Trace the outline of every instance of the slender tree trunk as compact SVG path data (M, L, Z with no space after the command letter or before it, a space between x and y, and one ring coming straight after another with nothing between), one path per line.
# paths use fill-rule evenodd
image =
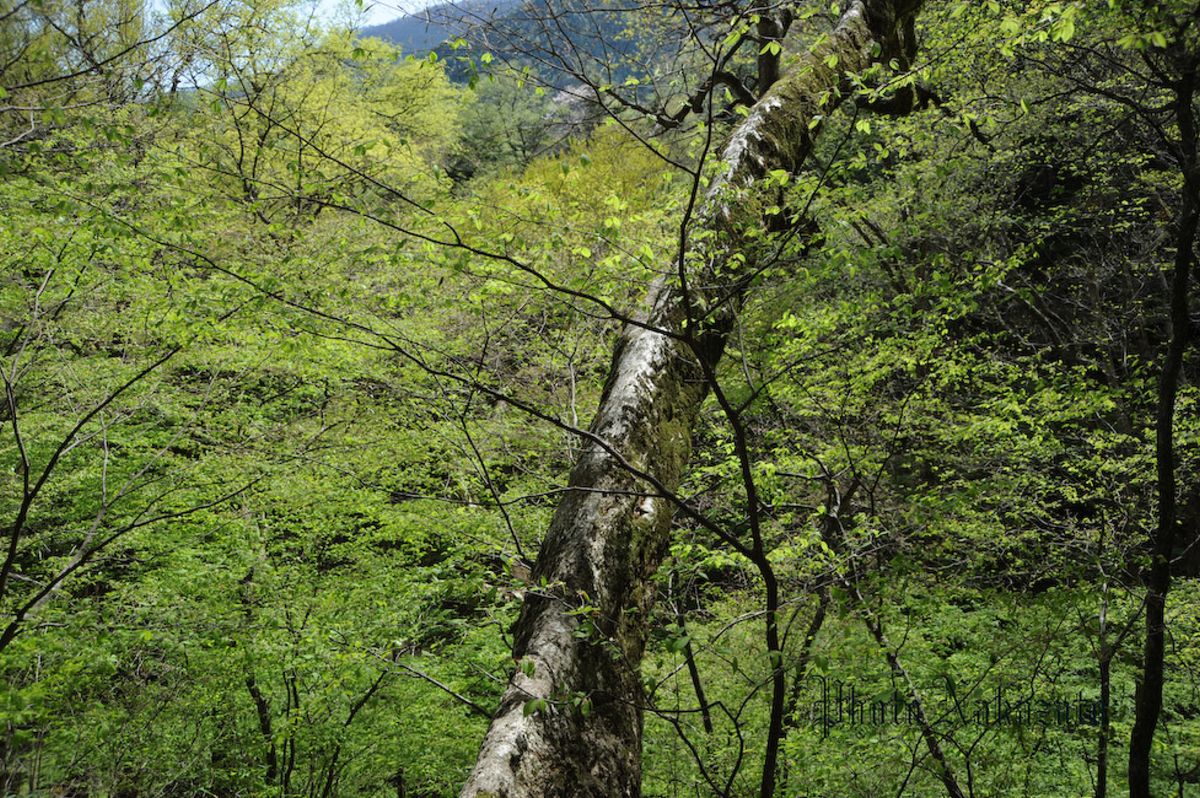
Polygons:
M784 734L783 728L786 696L786 674L783 664L778 625L779 603L778 583L763 551L763 562L769 567L760 569L764 580L767 620L765 634L767 651L772 667L772 690L767 740L760 783L760 798L774 798L778 766L778 753Z
M278 761L277 750L274 740L270 707L264 695L258 686L252 673L246 676L245 683L255 705L259 726L260 733L263 737L265 756L265 782L269 785L274 784L278 773Z
M920 0L854 0L826 41L777 82L736 129L722 155L725 168L697 222L720 232L706 272L691 284L716 287L687 292L665 279L653 286L644 325L628 325L620 337L589 440L572 471L569 491L558 507L543 542L532 579L546 588L529 592L514 631L514 658L520 663L503 696L462 794L463 798L629 798L640 795L642 730L640 665L653 596L650 581L664 554L674 508L667 496L677 487L689 459L692 425L708 390L700 357L710 369L719 360L747 281L755 269L752 253L740 245L739 232L749 224L761 226L763 201L756 197L752 183L772 169L799 170L809 154L817 126L809 121L831 111L844 76L898 53L902 18L915 12ZM688 329L688 317L707 308L699 329ZM835 98L823 107L818 99L827 92Z
M966 798L951 765L940 744L937 732L927 714L924 700L915 683L899 659L897 650L888 640L881 622L872 612L862 594L854 583L847 581L847 585L859 603L863 620L883 653L893 673L905 686L913 706L920 731L929 753L934 762L936 774L943 785L949 798Z
M1135 721L1131 732L1128 770L1130 798L1151 798L1150 769L1153 740L1162 706L1165 644L1165 607L1171 579L1171 561L1175 548L1178 515L1175 466L1174 419L1177 393L1183 370L1183 356L1188 346L1191 328L1188 296L1200 210L1197 199L1200 179L1197 168L1197 134L1193 109L1197 64L1190 58L1175 89L1175 114L1179 129L1179 158L1184 180L1171 285L1170 308L1170 337L1159 380L1156 421L1156 458L1158 505L1158 521L1152 543L1152 561L1146 582L1145 629L1142 675L1135 702Z
M1097 743L1097 771L1094 798L1107 798L1109 748L1111 729L1110 717L1111 697L1111 668L1112 656L1102 642L1099 664L1100 700L1100 726Z
M817 604L794 665L792 680L783 713L783 722L780 746L791 731L799 725L799 703L807 677L814 644L824 622L830 601L830 592L828 586L822 586L819 590ZM780 771L779 790L785 795L789 795L788 789L790 773L785 759Z
M682 652L684 656L689 676L701 715L703 727L707 734L713 734L713 726L710 709L701 678L694 651L686 630L686 616L682 606L674 602L673 595L672 600L676 623L686 641Z
M1141 610L1128 618L1116 635L1110 635L1109 610L1109 585L1106 580L1102 586L1102 597L1100 605L1097 654L1099 670L1100 712L1096 759L1097 765L1094 798L1107 798L1112 742L1111 706L1112 665L1126 638L1133 631Z

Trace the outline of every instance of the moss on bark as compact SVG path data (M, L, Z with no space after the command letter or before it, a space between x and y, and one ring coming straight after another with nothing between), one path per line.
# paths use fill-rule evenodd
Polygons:
M697 221L717 233L705 241L707 270L693 284L720 287L686 297L692 308L718 308L701 319L699 329L685 330L684 298L677 287L663 280L653 287L646 327L629 325L623 332L591 431L594 436L573 467L569 490L557 509L542 546L532 578L553 586L541 595L530 593L514 632L514 658L533 664L533 675L518 670L505 693L462 796L466 798L633 798L640 793L641 685L638 669L647 637L646 621L653 599L651 578L665 554L672 518L671 505L647 486L656 483L671 492L678 486L690 456L692 427L707 393L705 366L715 367L737 313L746 275L754 273L753 244L745 231L764 228L763 208L753 184L774 169L798 171L808 156L820 125L812 121L834 109L844 77L900 50L903 15L916 9L914 0L854 0L831 35L773 86L731 136L722 156L725 167ZM578 608L583 601L595 609L589 617L599 633L581 637ZM592 711L586 715L573 710L565 698L582 693L590 696ZM533 699L547 701L545 710L526 716L524 707ZM684 333L703 343L693 348L679 339Z

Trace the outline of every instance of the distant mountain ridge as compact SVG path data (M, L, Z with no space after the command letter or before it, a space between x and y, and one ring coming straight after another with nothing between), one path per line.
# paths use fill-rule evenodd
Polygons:
M448 76L454 81L467 81L476 73L464 57L491 53L499 64L531 71L549 86L559 89L580 82L578 77L557 66L569 62L594 66L603 73L596 81L619 83L639 70L646 73L646 63L634 69L630 60L650 32L626 29L627 13L614 0L457 0L436 5L418 13L401 16L391 22L362 29L360 36L377 37L397 45L405 55L424 57L432 52L445 62ZM466 52L458 51L448 43L459 36L470 45Z
M388 22L363 28L360 32L360 36L378 38L398 46L404 54L422 57L433 51L438 51L440 45L456 36L464 35L472 23L488 17L504 17L512 14L520 5L520 0L469 0L465 2L445 3L433 6L415 14L403 15Z

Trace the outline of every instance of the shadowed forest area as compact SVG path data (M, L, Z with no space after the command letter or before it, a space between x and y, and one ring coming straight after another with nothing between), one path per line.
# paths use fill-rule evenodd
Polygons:
M364 30L363 10L276 0L0 0L0 797L5 798L726 798L1200 798L1200 309L1196 270L1200 199L1200 5L1180 0L533 0L441 6Z

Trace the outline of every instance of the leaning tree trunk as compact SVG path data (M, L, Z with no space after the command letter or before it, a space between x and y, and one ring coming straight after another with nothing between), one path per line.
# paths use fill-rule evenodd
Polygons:
M696 222L717 231L703 274L695 275L688 293L672 280L660 280L652 289L645 323L627 325L621 335L590 437L569 478L570 489L555 512L531 578L544 588L529 591L514 632L514 658L519 665L503 696L462 794L464 798L627 798L640 795L642 722L639 668L646 637L646 621L653 599L651 579L665 553L674 506L663 494L676 489L689 458L691 430L708 388L703 372L719 360L748 278L756 268L751 249L742 246L741 231L767 224L752 184L771 170L798 171L810 153L818 116L830 113L846 75L859 72L877 61L901 56L906 22L921 0L854 0L824 43L801 59L756 105L732 135L722 155L724 168ZM689 330L688 316L704 318Z

